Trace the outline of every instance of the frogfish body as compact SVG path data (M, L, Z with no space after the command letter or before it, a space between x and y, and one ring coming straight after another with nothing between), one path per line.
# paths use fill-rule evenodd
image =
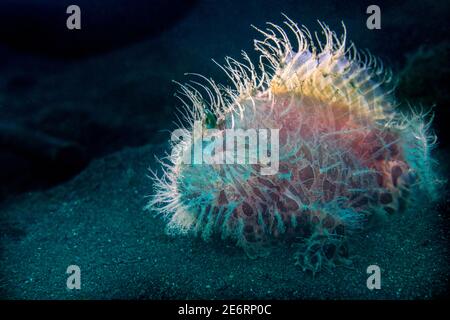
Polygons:
M345 32L340 38L325 25L320 23L325 41L313 40L308 30L286 17L285 28L270 23L266 30L257 29L263 36L263 40L255 40L255 48L261 55L256 67L244 52L243 63L228 57L222 68L231 80L232 87L217 85L213 80L197 75L205 84L195 80L181 87L183 106L181 110L183 140L173 141L171 154L162 163L164 170L162 178L155 175L155 193L148 206L163 214L168 219L167 232L174 234L192 233L208 240L223 238L233 240L251 257L266 255L274 242L293 243L298 246L296 261L303 269L314 272L340 264L350 263L347 247L353 233L363 229L375 217L386 217L411 205L416 193L434 195L437 182L430 153L436 138L429 132L430 126L424 115L416 112L406 115L396 111L396 103L392 93L394 86L391 73L385 69L380 61L369 54L358 52L353 45L347 46ZM261 168L267 164L243 162L190 163L183 160L199 142L203 150L211 150L212 141L224 140L224 132L230 129L278 129L277 147L272 139L268 146L279 153L277 171L272 174L262 174ZM195 123L200 123L207 130L199 135L194 133ZM209 153L213 157L226 156L220 147Z

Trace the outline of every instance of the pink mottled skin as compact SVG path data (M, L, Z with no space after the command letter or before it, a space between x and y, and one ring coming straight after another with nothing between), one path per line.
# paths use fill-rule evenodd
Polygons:
M341 199L340 207L362 212L381 205L389 212L397 210L399 199L401 195L400 185L406 185L408 167L403 158L401 148L396 142L398 138L397 133L383 130L365 115L350 111L344 106L328 104L308 98L299 98L294 95L276 96L273 103L263 100L256 100L256 108L249 107L245 110L251 110L238 124L238 128L280 128L280 162L279 173L271 176L262 176L258 174L259 166L254 164L249 179L240 179L237 175L233 185L225 185L217 195L214 210L225 207L229 202L239 201L239 205L234 209L231 219L227 222L231 228L235 228L240 218L244 223L244 242L264 244L272 238L287 237L309 237L312 233L321 234L325 232L332 234L343 235L348 227L333 211L324 209L328 204ZM275 212L279 214L284 226L280 230ZM260 219L264 219L264 224L260 224ZM271 230L264 230L263 225Z

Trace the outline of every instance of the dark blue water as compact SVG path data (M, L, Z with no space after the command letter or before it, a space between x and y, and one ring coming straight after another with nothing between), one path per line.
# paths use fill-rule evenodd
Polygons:
M0 2L0 248L0 298L63 298L271 298L290 299L353 298L426 299L448 295L448 212L446 195L441 203L417 208L408 215L399 215L354 243L355 270L341 269L312 278L293 266L292 255L282 249L267 259L249 260L239 250L221 243L205 243L197 239L167 237L164 233L164 223L142 209L151 190L151 182L146 176L148 167L155 167L153 155L163 155L173 124L175 107L180 104L173 95L177 88L171 80L184 81L186 72L202 73L226 84L227 79L211 59L221 62L225 56L238 57L243 49L254 59L253 40L257 35L251 24L262 28L267 21L282 23L281 12L312 30L319 30L318 19L325 22L339 34L342 30L341 21L346 24L348 38L359 48L367 48L392 68L399 81L397 95L401 110L408 110L407 102L427 108L434 105L435 118L433 126L439 141L435 156L441 162L442 178L447 178L449 80L449 1L377 1L381 11L381 30L369 30L366 26L368 1L177 1L80 1L82 30L67 31L65 9L72 1L13 0ZM368 291L365 286L367 265L381 264L385 284L384 291ZM65 270L69 264L79 264L85 276L82 291L67 291Z

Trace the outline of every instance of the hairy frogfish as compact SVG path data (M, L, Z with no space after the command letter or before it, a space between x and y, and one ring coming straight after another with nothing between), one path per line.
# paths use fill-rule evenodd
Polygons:
M244 249L250 258L266 255L275 243L298 246L295 256L296 264L314 273L321 269L351 263L348 247L354 233L364 230L375 218L387 217L412 205L419 194L432 200L438 184L431 155L436 138L430 129L431 116L416 110L405 113L398 111L394 95L395 82L391 71L384 67L381 61L365 51L358 51L353 44L347 44L345 25L340 36L320 21L321 34L312 36L308 29L287 18L283 26L269 23L265 30L254 27L263 37L253 42L259 58L255 63L244 51L242 61L227 57L221 67L229 79L228 85L217 84L214 80L194 73L190 82L180 85L179 99L183 102L179 112L180 127L177 138L172 137L171 152L161 160L162 175L154 173L154 193L148 206L166 218L168 234L194 234L208 241L231 240ZM239 160L228 146L235 147L226 133L234 130L244 135L236 147L247 148ZM249 149L256 143L253 154L259 160L260 151L270 158L256 162ZM193 155L209 161L185 161ZM263 172L270 166L275 170Z

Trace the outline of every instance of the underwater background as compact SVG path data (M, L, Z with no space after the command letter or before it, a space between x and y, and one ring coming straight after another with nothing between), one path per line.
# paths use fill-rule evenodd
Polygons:
M143 210L153 190L148 168L158 169L155 159L167 150L176 107L180 104L174 96L177 87L171 80L184 81L186 72L201 73L223 84L228 80L211 59L221 62L225 56L238 57L243 49L254 58L253 39L258 35L250 25L262 27L266 21L283 22L282 13L313 30L319 30L317 19L325 22L339 34L342 20L347 28L347 37L360 49L367 48L400 78L396 94L401 110L408 110L408 103L434 109L435 116L433 128L439 140L435 153L441 177L448 178L449 134L449 28L450 6L448 1L211 1L155 0L61 1L3 0L0 4L0 297L4 299L403 299L427 299L447 297L449 285L449 222L447 184L442 186L442 201L394 215L385 223L354 237L352 241L353 268L338 268L311 276L294 265L290 248L282 245L266 258L251 260L231 243L207 242L191 237L168 237L164 231L164 221ZM69 30L65 27L66 9L72 3L81 7L82 30ZM381 266L382 290L368 290L366 267L373 264ZM368 30L366 7L376 3L381 9L381 30ZM77 264L81 270L81 290L68 290L66 268Z

